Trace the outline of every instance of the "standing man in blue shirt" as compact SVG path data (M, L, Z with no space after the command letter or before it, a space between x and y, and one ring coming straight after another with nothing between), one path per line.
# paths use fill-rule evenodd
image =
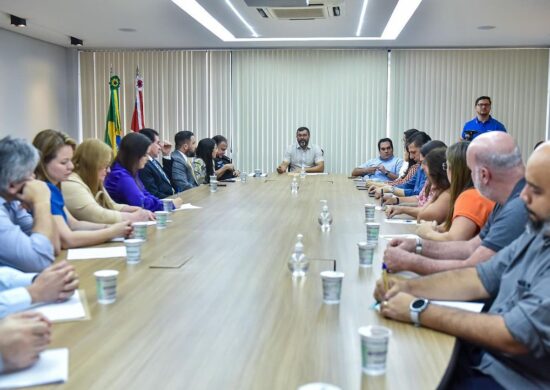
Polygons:
M370 180L389 181L394 180L397 178L403 162L401 158L394 156L393 151L393 144L391 138L381 138L378 142L379 157L374 158L361 165L353 170L351 176L361 176L365 180Z
M505 126L490 115L492 102L490 97L486 96L482 96L477 98L475 103L476 117L465 123L461 136L462 140L466 140L471 141L481 134L491 131L499 131L506 132Z

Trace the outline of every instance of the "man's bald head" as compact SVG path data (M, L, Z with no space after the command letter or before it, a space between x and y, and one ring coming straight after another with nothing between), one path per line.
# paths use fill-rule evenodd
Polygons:
M482 134L470 143L467 152L467 164L472 172L472 178L475 186L484 196L501 204L503 204L511 193L515 185L524 176L524 166L522 160L521 153L513 138L507 133L494 131Z
M512 168L521 167L523 168L523 164L520 151L515 141L509 134L499 131L495 131L482 134L472 141L469 146L467 154L477 166L484 166L492 170L508 170Z
M550 220L550 176L547 171L550 164L550 142L547 141L536 148L527 162L526 175L526 185L522 191L521 196L528 209L530 218L534 223L539 224Z

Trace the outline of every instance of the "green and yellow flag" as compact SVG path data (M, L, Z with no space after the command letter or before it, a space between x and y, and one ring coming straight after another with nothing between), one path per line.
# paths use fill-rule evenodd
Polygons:
M105 132L105 141L113 150L116 156L121 138L121 126L119 104L119 96L120 78L114 74L110 79L109 86L110 84L110 101L107 118L107 122Z

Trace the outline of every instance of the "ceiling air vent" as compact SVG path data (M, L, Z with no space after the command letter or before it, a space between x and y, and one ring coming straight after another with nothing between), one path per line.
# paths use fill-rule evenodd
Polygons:
M340 16L342 12L342 7L343 0L329 0L310 2L306 6L300 5L304 0L298 1L292 6L285 6L290 2L287 0L245 0L250 7L253 4L262 17L278 20L305 20L326 19Z

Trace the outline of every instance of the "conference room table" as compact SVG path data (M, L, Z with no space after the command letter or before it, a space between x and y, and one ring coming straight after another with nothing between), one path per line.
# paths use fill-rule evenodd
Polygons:
M365 191L357 190L354 182L344 175L320 175L299 179L299 194L290 194L292 176L272 174L264 178L248 178L247 183L231 182L211 193L206 185L180 194L183 200L201 208L174 212L166 230L148 227L148 238L142 247L142 262L130 266L122 258L72 261L80 276L81 288L85 290L90 320L53 324L52 348L65 347L69 349L69 379L67 383L43 388L92 389L294 389L307 383L324 382L345 389L434 389L441 382L452 359L456 338L428 329L385 319L373 307L373 288L381 273L381 259L386 240L380 238L372 268L359 268L357 243L365 240L364 204L374 202ZM368 376L362 373L358 328L367 325L382 325L392 329L385 376ZM109 305L97 304L93 272L102 269L119 270L117 301ZM333 269L334 261L337 270L345 273L340 305L323 304L320 271ZM304 235L303 244L311 266L305 278L293 279L287 265L299 233ZM376 220L382 222L380 234L414 233L414 226L384 223L383 211L376 211ZM322 232L317 220L322 199L326 199L334 220L330 232ZM119 246L123 243L110 243L102 246ZM168 268L150 268L160 264ZM57 258L66 258L66 251Z

